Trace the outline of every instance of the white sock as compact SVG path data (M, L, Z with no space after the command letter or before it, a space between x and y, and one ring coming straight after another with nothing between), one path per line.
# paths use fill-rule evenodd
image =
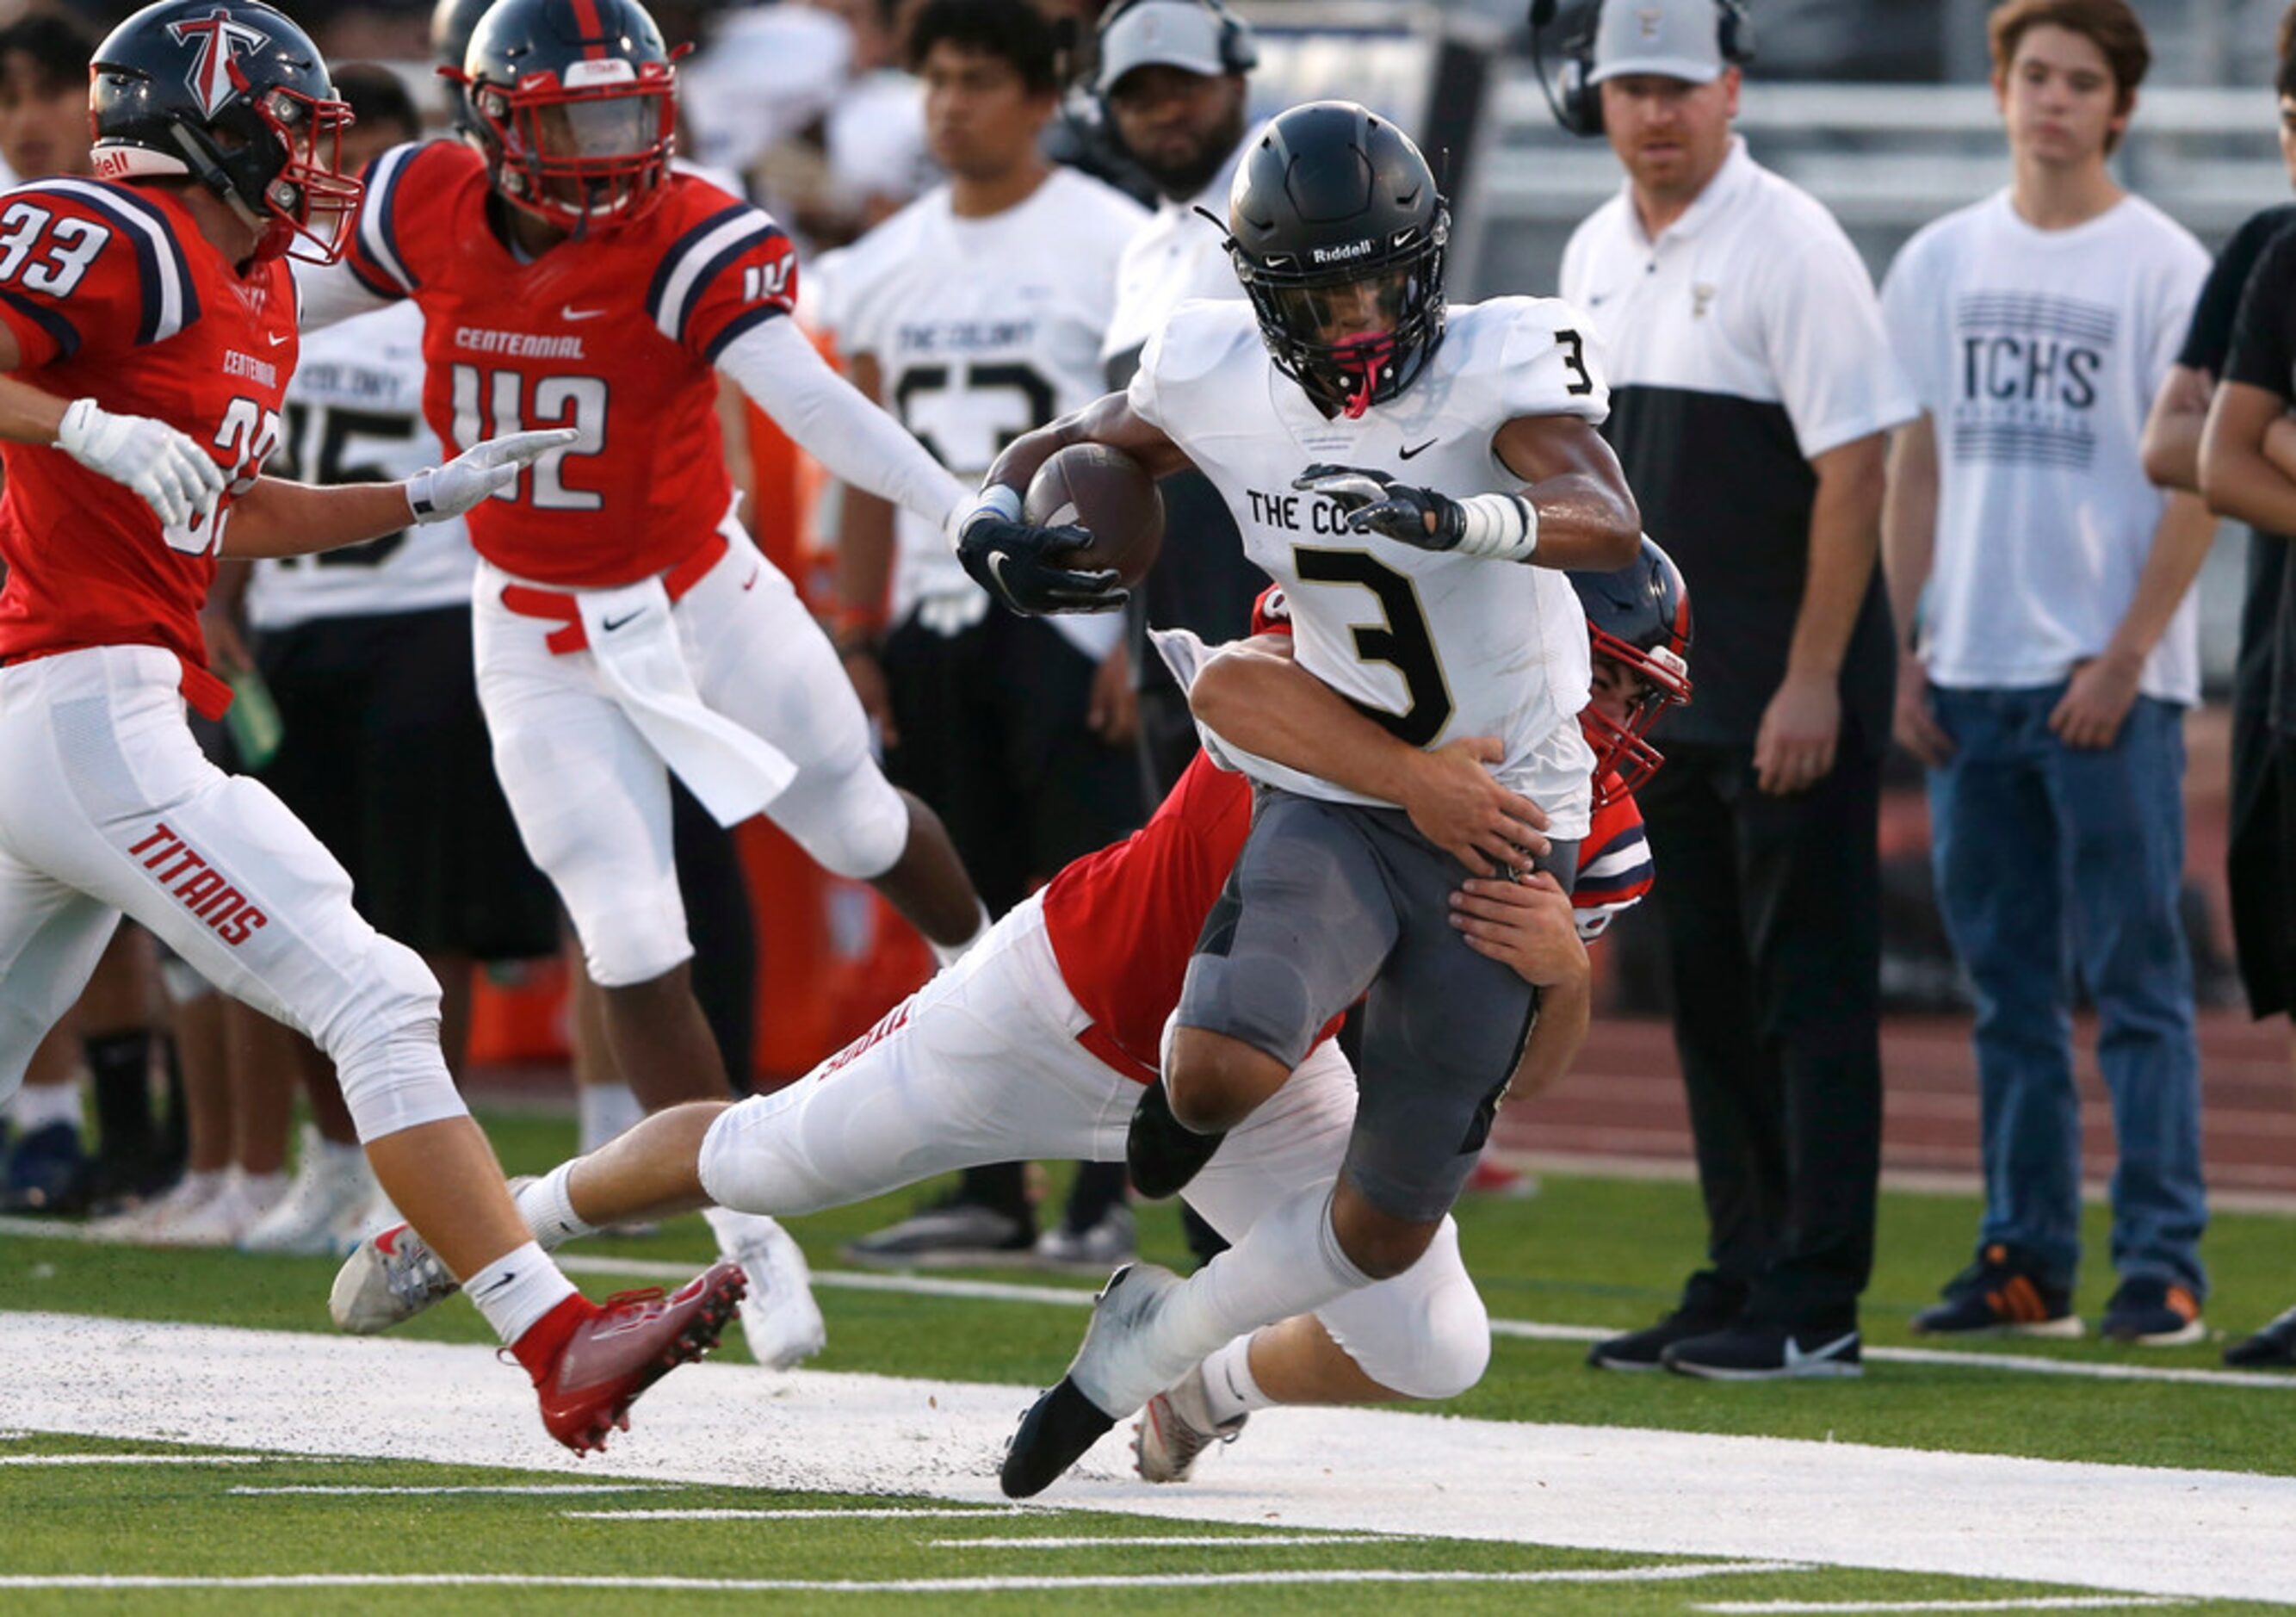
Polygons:
M984 905L980 907L977 924L972 933L957 944L947 945L926 940L939 968L944 969L955 962L986 934L991 924L991 919Z
M594 1227L581 1219L571 1207L567 1183L574 1165L571 1161L560 1165L546 1175L516 1190L514 1200L529 1228L543 1251L554 1251L567 1242L596 1233Z
M1259 1327L1310 1311L1373 1283L1341 1252L1330 1222L1331 1190L1318 1187L1299 1194L1255 1222L1241 1241L1165 1294L1148 1328L1139 1361L1148 1379L1145 1388L1078 1386L1101 1410L1127 1416L1220 1348Z
M1273 1406L1275 1400L1267 1396L1254 1378L1250 1364L1250 1334L1237 1337L1211 1354L1202 1364L1208 1407L1217 1424L1224 1424L1247 1413Z
M588 1154L636 1125L644 1116L644 1110L627 1084L596 1084L578 1087L580 1153Z
M536 1243L529 1243L515 1248L488 1263L463 1282L464 1291L503 1342L513 1344L537 1322L577 1290Z
M61 1084L25 1085L18 1090L9 1107L10 1113L18 1129L27 1134L59 1123L67 1123L77 1130L83 1127L81 1086L78 1079Z

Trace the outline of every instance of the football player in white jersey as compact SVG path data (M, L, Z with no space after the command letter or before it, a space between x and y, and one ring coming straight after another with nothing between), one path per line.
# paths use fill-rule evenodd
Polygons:
M1244 159L1230 197L1231 255L1249 302L1185 304L1150 344L1130 387L1019 441L999 459L958 542L965 567L1007 607L1024 613L1109 610L1124 597L1112 575L1071 567L1080 532L1021 522L1021 490L1050 455L1079 441L1126 449L1159 474L1192 463L1220 488L1252 559L1283 586L1293 609L1299 663L1399 736L1424 748L1468 733L1500 737L1499 780L1546 809L1551 850L1538 861L1567 886L1589 817L1591 757L1575 717L1588 699L1588 636L1564 569L1617 570L1637 556L1639 512L1598 432L1607 399L1588 326L1560 301L1510 298L1447 310L1441 288L1449 214L1423 157L1401 131L1351 103L1312 103L1279 115ZM1132 1161L1168 1183L1279 1087L1324 1022L1367 990L1359 1106L1340 1183L1286 1202L1192 1278L1133 1265L1111 1279L1070 1374L1029 1412L1006 1454L1001 1482L1015 1498L1039 1492L1108 1430L1225 1341L1407 1269L1423 1253L1471 1170L1538 1004L1535 989L1459 943L1447 919L1460 866L1414 831L1402 812L1316 777L1248 763L1265 788L1251 836L1192 960L1163 1069L1132 1125Z
M949 178L834 258L827 322L857 382L971 486L1014 438L1088 405L1105 390L1098 355L1115 306L1118 260L1149 216L1112 186L1045 160L1038 142L1057 105L1057 43L1052 26L1030 0L929 0L910 24L909 59L922 79L928 145ZM858 694L882 730L888 777L933 807L993 914L1004 914L1071 860L1136 828L1148 809L1133 747L1131 676L1120 616L1021 619L1002 612L964 572L936 522L857 489L843 497L837 644ZM1019 1163L972 1170L948 1200L857 1244L849 1254L862 1262L948 1262L1026 1251L1038 1236ZM1132 1250L1121 1171L1095 1164L1082 1170L1047 1255L1092 1241L1102 1270Z

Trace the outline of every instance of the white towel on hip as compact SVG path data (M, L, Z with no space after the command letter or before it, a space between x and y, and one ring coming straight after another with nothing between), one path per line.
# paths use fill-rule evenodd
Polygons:
M797 767L782 751L704 704L687 664L666 588L658 576L619 588L579 591L576 597L586 636L608 693L660 758L720 824L730 827L755 816L783 792L798 774Z

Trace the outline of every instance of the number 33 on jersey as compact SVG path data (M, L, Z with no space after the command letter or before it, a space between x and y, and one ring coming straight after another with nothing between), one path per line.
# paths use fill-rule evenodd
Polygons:
M734 492L720 446L714 363L728 343L793 308L798 283L789 239L767 216L700 178L676 174L663 203L622 228L562 243L529 260L513 253L490 223L485 161L467 145L443 141L393 149L369 168L369 195L346 267L374 295L414 300L425 316L425 415L453 455L488 437L533 428L573 428L577 440L539 458L509 491L466 517L475 548L505 572L545 584L583 586L622 583L670 568L707 538L726 514Z

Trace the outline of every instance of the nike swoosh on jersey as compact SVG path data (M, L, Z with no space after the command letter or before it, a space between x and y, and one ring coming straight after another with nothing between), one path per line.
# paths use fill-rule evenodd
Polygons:
M570 323L586 321L603 316L607 312L604 308L578 309L570 305L562 307L562 318Z
M274 347L281 345L287 341L293 333L283 333L269 334L267 339L269 345Z
M1407 461L1436 445L1440 439L1431 439L1414 447L1407 447L1400 449L1399 456L1402 460Z

